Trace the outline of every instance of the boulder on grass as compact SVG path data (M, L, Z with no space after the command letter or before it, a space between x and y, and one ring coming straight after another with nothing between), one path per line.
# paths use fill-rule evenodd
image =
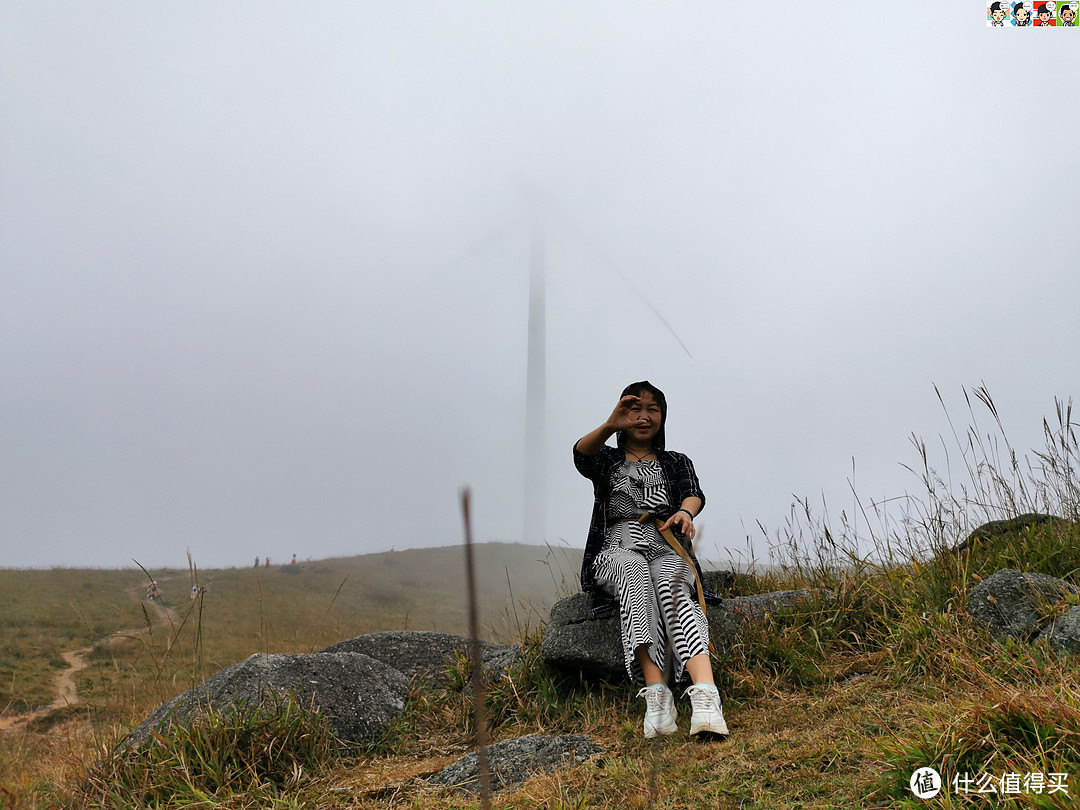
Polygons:
M363 635L340 642L324 649L324 653L346 652L363 654L384 662L403 673L409 680L418 679L427 685L443 684L447 682L446 672L448 665L457 658L469 656L471 640L465 637L430 631L387 631ZM480 642L484 672L490 678L501 678L521 653L516 647L486 642Z
M728 598L719 606L709 606L708 614L711 628L714 623L714 617L736 618L741 621L741 626L733 632L726 633L721 629L713 631L714 642L727 646L741 640L741 631L745 626L760 624L769 616L786 609L801 606L814 598L814 594L805 588L785 591L776 591ZM721 627L725 622L716 622Z
M1010 638L1020 642L1027 642L1033 639L1048 622L1054 607L1067 597L1078 594L1077 588L1064 580L1038 573L1023 573L1010 569L1003 569L979 583L970 592L967 607L969 614L999 640Z
M588 594L580 592L561 600L552 606L541 644L542 659L548 664L565 673L581 672L584 676L610 680L625 677L618 611L612 611L599 617L594 617L591 610L591 600Z
M551 735L535 734L523 737L504 740L488 747L487 751L493 792L513 787L536 775L581 763L594 754L602 753L604 749L587 735ZM471 752L428 779L429 783L453 787L464 793L475 794L480 792L478 752Z
M958 553L972 548L977 541L987 542L1000 535L1018 533L1036 525L1051 525L1056 521L1062 520L1050 515L1038 513L1026 513L1013 518L1002 520L990 521L981 525L970 533L967 537L952 549L953 553Z
M163 705L121 742L121 746L139 746L150 740L154 731L167 735L172 725L192 723L210 711L224 715L248 707L256 707L273 698L291 695L300 706L314 708L327 718L334 733L342 743L354 745L372 744L379 739L388 725L404 707L409 685L408 679L400 672L377 659L358 653L337 652L296 655L278 654L256 654L241 662L218 672L195 687Z
M1073 654L1080 654L1080 606L1073 606L1055 619L1037 635L1037 640L1041 640L1062 651Z
M612 611L599 617L592 616L590 595L582 592L557 602L553 607L542 639L541 652L544 662L566 674L580 673L586 676L617 681L625 679L626 675L618 612ZM801 604L813 597L808 590L792 590L728 598L719 605L707 605L706 613L712 641L718 651L727 649L742 640L747 627L762 623L767 616L786 608Z

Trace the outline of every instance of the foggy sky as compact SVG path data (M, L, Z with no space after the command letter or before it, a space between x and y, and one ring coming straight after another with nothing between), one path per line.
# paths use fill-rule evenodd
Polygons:
M935 383L961 430L969 422L962 390L987 385L1018 452L1040 445L1041 420L1080 380L1080 182L1077 32L986 29L978 2L902 10L895 3L770 4L563 2L74 3L0 0L0 566L184 564L188 548L200 566L249 565L255 556L317 558L460 542L459 488L472 487L476 540L521 540L529 226L543 223L547 260L547 533L553 543L584 545L592 488L571 467L572 442L604 421L626 383L648 378L669 396L668 446L693 457L708 501L700 520L706 557L768 552L757 523L780 526L795 495L851 509L849 478L864 502L918 491L910 435L952 442ZM687 355L649 308L661 312L691 352Z

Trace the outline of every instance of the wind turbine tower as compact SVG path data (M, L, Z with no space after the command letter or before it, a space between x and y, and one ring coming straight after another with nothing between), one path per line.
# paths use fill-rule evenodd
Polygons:
M545 417L546 397L545 387L546 367L545 355L546 335L544 229L539 215L534 214L531 236L526 396L524 525L523 538L525 543L539 545L546 541L546 421Z

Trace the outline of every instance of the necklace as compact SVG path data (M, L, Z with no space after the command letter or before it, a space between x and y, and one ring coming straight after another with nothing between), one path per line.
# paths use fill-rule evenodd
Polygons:
M652 454L654 452L652 448L649 449L644 453L640 455L637 454L633 451L626 447L624 447L625 451L636 458L634 460L639 462L644 460L645 456Z

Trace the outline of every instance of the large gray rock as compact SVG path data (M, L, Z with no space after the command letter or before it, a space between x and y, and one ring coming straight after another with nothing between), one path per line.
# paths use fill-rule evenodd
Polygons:
M725 594L730 588L734 587L741 575L732 570L708 570L701 572L703 585L705 589L721 595Z
M1041 573L1023 573L1010 569L1002 569L976 585L969 595L967 611L997 639L1009 638L1022 642L1031 641L1048 621L1054 606L1068 596L1078 594L1077 588L1065 581Z
M1002 520L990 521L981 525L973 531L953 549L954 553L968 550L978 541L985 542L1004 534L1013 534L1021 532L1035 525L1043 525L1052 524L1056 521L1065 522L1050 515L1038 513L1026 513L1016 517Z
M552 607L541 645L542 658L547 664L567 674L582 673L587 676L613 680L626 679L618 612L614 611L597 618L592 616L590 596L582 592L559 601ZM801 604L813 597L810 591L794 590L728 598L719 605L708 605L706 611L712 642L718 651L728 649L743 639L747 627L762 623L767 616L783 609Z
M720 606L709 606L708 613L711 627L714 618L723 616L727 619L737 619L741 624L737 632L727 636L720 630L713 632L715 642L730 644L740 640L741 629L748 625L760 624L769 616L783 610L800 606L811 600L815 595L805 588L796 590L778 591L728 598Z
M1055 619L1044 629L1038 634L1037 639L1045 641L1055 648L1071 654L1080 654L1080 606L1073 606Z
M166 734L174 724L186 724L205 715L208 709L221 714L259 705L273 696L293 695L302 706L313 706L327 718L334 733L343 743L361 745L376 742L392 719L404 708L410 682L402 673L378 660L359 653L338 652L296 655L276 654L256 654L237 664L220 671L192 689L160 707L122 742L121 746L139 746L151 739L152 730Z
M615 610L595 619L591 612L591 600L588 594L580 592L555 603L552 608L542 639L541 656L547 664L563 672L572 673L580 672L589 677L615 680L625 677L619 615Z
M469 657L471 640L460 636L428 631L386 631L360 636L340 642L324 649L323 653L347 652L364 654L390 665L401 672L410 680L417 679L430 686L447 682L446 670L449 664L460 656ZM520 655L519 648L481 641L481 653L484 671L489 678L501 677Z
M587 735L550 735L536 734L498 742L487 749L492 790L499 791L519 784L532 776L581 763L593 755L604 751L603 747L596 743ZM479 794L479 754L473 751L428 779L429 783L454 787L463 793Z

